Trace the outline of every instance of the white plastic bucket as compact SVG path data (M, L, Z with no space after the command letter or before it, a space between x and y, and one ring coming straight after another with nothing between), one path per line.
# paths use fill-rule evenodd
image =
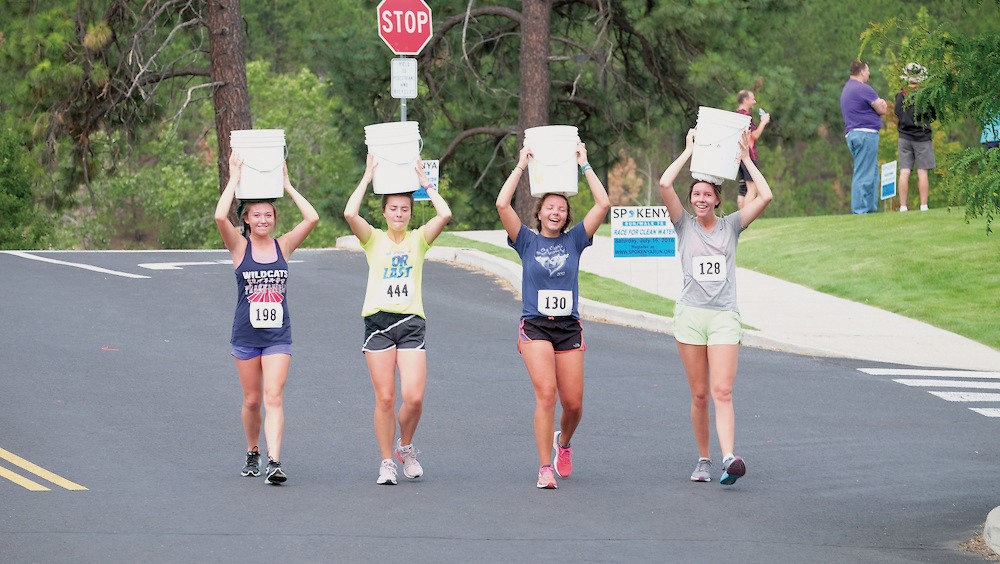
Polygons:
M573 126L553 125L525 129L524 145L531 149L533 156L528 162L529 182L532 196L539 197L548 193L559 193L572 196L578 192L578 176L576 158L576 147L580 141L577 128Z
M701 106L699 109L694 148L690 166L691 173L693 177L721 185L721 178L735 180L738 174L741 151L739 143L742 133L747 130L750 124L750 116L748 115Z
M374 194L391 194L413 192L420 188L416 167L420 157L421 141L418 122L407 121L405 122L393 122L369 125L365 127L365 139L369 151L375 158L377 165L374 170L373 183Z
M236 197L242 200L253 199L271 199L283 196L283 164L286 158L284 129L260 129L258 130L233 130L230 134L230 144L232 149L238 152L243 161L243 165L240 180L236 190Z

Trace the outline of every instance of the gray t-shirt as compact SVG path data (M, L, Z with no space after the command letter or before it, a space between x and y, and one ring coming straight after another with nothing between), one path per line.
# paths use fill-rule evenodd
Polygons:
M681 262L683 274L683 286L681 296L677 303L688 306L717 310L738 312L735 259L737 242L740 234L744 229L741 223L739 210L719 219L711 232L707 232L699 226L695 217L685 209L679 219L674 225L678 241L678 257Z

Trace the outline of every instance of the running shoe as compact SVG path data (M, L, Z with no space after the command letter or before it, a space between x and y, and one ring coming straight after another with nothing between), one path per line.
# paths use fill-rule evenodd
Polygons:
M547 464L540 467L538 474L538 479L536 487L540 489L556 489L557 485L552 465Z
M284 483L287 479L287 477L281 468L280 462L269 458L268 463L265 468L265 484L279 484Z
M711 476L710 472L712 463L710 459L699 458L696 467L689 480L696 482L711 482Z
M380 485L397 485L397 465L390 459L383 459L380 466L379 476L376 483Z
M260 453L256 450L246 452L246 462L240 474L245 477L260 477L260 472L259 468L260 464Z
M405 447L401 446L401 439L397 439L397 444L394 450L395 456L403 465L403 475L410 479L415 479L421 477L423 473L422 467L415 457L418 452L412 444Z
M553 466L557 475L564 478L569 477L572 471L572 450L570 446L563 447L560 442L561 431L555 431L553 441L553 447L556 452L553 459Z
M746 465L743 459L738 456L736 456L724 461L724 472L719 482L723 485L730 485L736 482L738 478L742 477L746 472Z

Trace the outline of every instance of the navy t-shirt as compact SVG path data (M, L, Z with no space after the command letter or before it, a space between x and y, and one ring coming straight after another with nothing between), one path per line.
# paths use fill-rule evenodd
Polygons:
M522 318L570 316L579 320L578 302L579 288L578 278L580 257L583 250L592 244L592 239L587 236L584 224L580 222L566 232L555 238L545 237L522 225L515 241L507 240L508 244L519 254L522 264Z

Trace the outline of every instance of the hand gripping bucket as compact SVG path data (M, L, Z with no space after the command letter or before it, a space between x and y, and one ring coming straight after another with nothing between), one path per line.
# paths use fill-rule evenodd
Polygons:
M243 160L243 165L239 183L237 187L235 196L242 200L279 198L284 195L283 182L283 165L286 155L286 147L284 129L260 129L258 130L234 130L230 132L230 144L232 149L238 153Z
M580 142L577 128L573 126L553 125L525 129L524 145L531 149L533 156L528 163L529 181L532 196L539 197L548 193L559 193L572 196L578 192L578 176L576 158L576 146Z
M365 138L369 153L375 156L376 165L373 176L373 188L375 194L391 194L413 192L419 189L419 179L415 168L419 159L422 146L418 123L414 121L393 122L369 125L365 127Z
M750 116L743 114L701 106L699 109L694 148L690 166L691 173L694 178L711 182L715 184L721 184L723 178L735 180L738 174L741 151L739 143L742 133L747 130L750 124Z

